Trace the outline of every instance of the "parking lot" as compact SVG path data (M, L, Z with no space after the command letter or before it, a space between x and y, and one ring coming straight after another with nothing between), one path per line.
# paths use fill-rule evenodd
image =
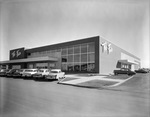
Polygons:
M109 117L122 117L120 116L129 117L149 117L149 104L150 106L149 99L149 81L150 74L137 74L130 80L120 86L111 88L98 88L100 89L93 88L88 88L78 87L67 85L57 84L57 80L49 81L36 81L31 79L13 78L0 77L0 103L1 117Z

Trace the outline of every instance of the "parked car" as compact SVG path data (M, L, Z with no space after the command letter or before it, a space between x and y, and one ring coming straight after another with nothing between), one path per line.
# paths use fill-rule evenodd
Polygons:
M150 72L150 68L142 68L146 71L147 71L148 74Z
M65 72L63 72L59 69L52 69L50 73L44 77L46 78L44 79L58 79L65 78Z
M134 75L136 74L136 72L129 70L131 69L126 68L122 68L119 70L114 70L114 74L116 75L121 74Z
M38 69L27 69L22 73L22 77L33 77L34 74L38 72Z
M38 72L34 74L33 73L33 78L37 79L42 78L46 78L44 77L50 73L50 70L48 69L41 69L39 70L38 71Z
M149 72L145 69L139 69L134 71L137 73L147 73Z
M19 71L19 69L11 69L7 72L6 73L7 78L8 77L12 77L14 74L14 73Z
M25 71L27 69L20 69L14 73L13 76L16 77L22 77L22 75Z
M0 76L6 76L6 73L10 70L8 69L1 69L0 72Z

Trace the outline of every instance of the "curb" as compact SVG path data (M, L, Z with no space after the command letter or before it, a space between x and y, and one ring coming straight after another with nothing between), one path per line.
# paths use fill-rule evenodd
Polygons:
M101 86L101 88L110 88L118 86L133 78L133 76L130 77L124 80L120 81L117 83L112 85L106 86ZM66 78L63 79L59 81L58 80L58 84L68 85L80 87L93 88L97 88L99 87L86 86L80 86L77 84L71 84L63 83L63 80ZM107 80L108 82L108 79Z

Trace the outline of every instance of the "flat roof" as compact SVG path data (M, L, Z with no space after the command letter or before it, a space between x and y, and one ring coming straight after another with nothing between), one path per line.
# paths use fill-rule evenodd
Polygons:
M4 64L15 63L22 63L31 62L35 62L48 61L55 61L53 62L58 61L58 58L54 57L46 56L42 57L30 58L19 59L13 60L4 61L1 61L0 64Z
M50 45L37 47L29 49L26 49L26 51L27 53L38 52L49 50L60 49L62 47L71 46L72 45L76 45L84 43L96 42L94 43L99 44L99 37L101 36L93 36L95 37L90 37L82 39L78 39L78 40L71 41L60 43Z

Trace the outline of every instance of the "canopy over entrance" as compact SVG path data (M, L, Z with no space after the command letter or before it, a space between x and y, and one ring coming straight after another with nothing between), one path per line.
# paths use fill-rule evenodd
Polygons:
M118 62L126 64L134 64L136 65L139 64L133 61L127 60L128 59L124 60L118 60Z
M4 64L17 63L21 63L34 62L38 62L47 61L51 61L55 62L58 61L58 58L54 57L46 56L45 57L41 57L31 58L20 59L14 60L5 61L1 61L0 64Z

